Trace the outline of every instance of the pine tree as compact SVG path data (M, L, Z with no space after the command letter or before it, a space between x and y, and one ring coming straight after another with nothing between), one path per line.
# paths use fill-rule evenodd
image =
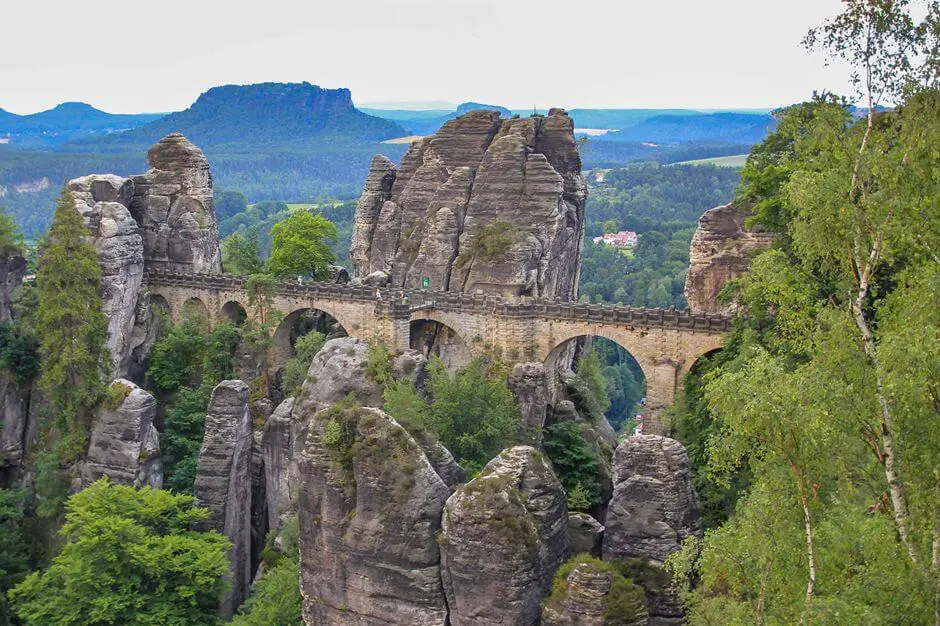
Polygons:
M42 360L40 382L41 391L63 436L81 432L87 412L100 396L110 364L106 347L107 319L102 309L102 300L99 293L101 274L96 251L85 239L87 233L71 193L65 188L58 199L51 227L43 246L37 273L38 308L36 326Z

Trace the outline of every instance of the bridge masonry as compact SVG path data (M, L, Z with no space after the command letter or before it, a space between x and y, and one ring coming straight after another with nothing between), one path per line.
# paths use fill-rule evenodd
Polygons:
M674 401L684 376L700 356L722 347L725 334L730 330L731 319L725 316L692 314L671 310L561 302L527 298L508 300L491 296L446 292L420 292L412 294L409 305L376 298L374 288L339 284L282 282L277 287L272 304L285 318L275 333L275 364L290 355L289 324L302 312L313 309L325 312L337 320L349 335L383 342L392 349L407 349L411 344L412 325L422 320L433 321L450 328L466 345L471 355L493 355L510 363L538 361L552 366L570 340L586 336L601 336L620 344L635 357L647 378L647 433L663 433L662 411ZM245 278L227 275L188 274L148 269L143 280L153 302L168 308L172 320L179 321L188 309L202 313L212 325L229 316L235 306L251 316Z

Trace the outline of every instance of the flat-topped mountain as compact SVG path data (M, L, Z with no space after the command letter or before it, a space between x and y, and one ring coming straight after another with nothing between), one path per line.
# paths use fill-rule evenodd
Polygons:
M349 89L326 89L305 82L301 83L263 83L248 85L227 85L213 88L204 93L186 110L168 115L151 123L118 135L74 143L70 147L83 150L91 148L109 151L130 149L139 145L150 145L161 137L173 132L181 132L198 144L209 147L221 144L261 145L276 142L302 142L306 140L327 139L334 141L377 141L404 135L404 129L394 122L368 115L354 108Z

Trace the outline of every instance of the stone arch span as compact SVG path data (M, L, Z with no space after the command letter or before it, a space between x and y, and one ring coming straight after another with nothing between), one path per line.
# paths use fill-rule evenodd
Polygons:
M198 318L206 323L210 323L209 309L204 300L198 297L193 296L185 300L180 307L179 316L179 321L183 321L187 319Z
M226 301L223 305L220 312L222 320L226 320L237 326L242 325L248 318L247 307L239 301L234 299Z
M664 434L667 429L661 418L663 411L674 402L677 392L681 389L683 376L700 356L722 347L724 336L718 333L696 332L670 327L655 327L649 328L579 321L546 322L537 332L540 360L549 365L554 365L552 359L556 359L567 342L580 336L594 336L603 337L620 345L635 358L646 379L647 394L645 433Z
M469 341L457 318L444 312L436 311L420 311L411 316L409 323L409 348L420 351L429 358L432 354L441 358L447 368L453 370L467 365L476 354L473 344L481 344L483 340L481 336Z
M278 324L273 334L272 366L276 369L283 365L294 353L294 344L298 337L312 330L316 330L328 336L332 333L337 336L349 335L349 328L328 310L314 306L303 306L288 312Z

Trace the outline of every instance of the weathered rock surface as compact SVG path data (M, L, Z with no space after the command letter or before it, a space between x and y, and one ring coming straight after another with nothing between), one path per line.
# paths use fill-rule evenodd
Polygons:
M0 323L8 323L12 318L12 303L15 290L21 285L28 268L26 259L18 254L0 254Z
M538 624L540 599L548 591L553 574L569 553L567 504L563 489L542 454L529 446L517 446L504 451L489 463L478 477L460 488L447 501L442 525L441 548L442 577L453 626L499 624Z
M442 625L447 623L447 611L440 576L440 558L437 538L443 506L450 491L441 480L414 439L391 418L379 409L358 407L334 407L318 413L311 421L310 434L301 460L300 523L301 581L304 620L307 624L360 625L400 624L405 625Z
M200 452L194 488L197 505L209 509L207 527L221 532L233 543L228 555L230 564L231 586L220 607L222 617L230 617L248 594L251 582L251 505L252 425L248 405L249 387L240 379L220 382L213 391L207 413L204 438Z
M158 489L162 488L163 474L158 435L154 422L157 409L155 397L132 382L124 379L117 379L111 383L107 399L95 411L86 458L82 470L83 483L87 485L103 476L108 476L112 482L137 487L149 486ZM119 402L110 407L109 402Z
M216 221L212 201L212 188L208 162L201 151L177 132L160 140L147 154L152 170L145 174L128 178L111 175L89 175L69 181L68 186L89 231L89 241L96 247L103 274L101 292L109 322L108 346L116 376L141 379L146 367L147 356L155 340L155 325L151 315L149 297L140 290L145 266L191 272L220 273L221 267Z
M369 343L354 337L342 337L327 341L311 362L302 392L298 398L295 410L303 414L310 416L318 411L340 402L350 394L354 394L357 402L364 406L382 407L382 388L368 374L368 361Z
M642 589L619 574L612 566L584 560L575 563L566 578L566 584L556 589L547 601L542 611L542 625L547 626L605 626L611 624L627 626L645 626L648 622L644 593Z
M576 290L586 193L571 119L562 109L552 109L547 116L502 120L498 111L475 110L445 123L437 133L413 144L397 168L383 156L374 159L358 206L351 251L356 276L365 277L384 271L394 287L419 288L424 277L429 279L431 289L471 292L479 289L492 294L572 298Z
M95 247L102 272L101 291L104 312L108 319L108 334L107 345L116 374L121 377L126 375L131 351L138 299L143 277L144 266L143 243L138 224L127 207L134 193L133 180L112 175L91 175L71 180L67 185L75 200L77 209L82 215L90 236L90 243Z
M707 210L700 219L692 240L690 250L690 268L687 274L684 291L691 310L697 313L732 313L732 305L719 303L717 296L726 283L739 277L746 271L753 256L771 245L773 239L772 234L755 229L746 228L744 224L748 214L732 203Z
M521 421L519 427L519 433L523 440L536 445L540 444L547 413L551 400L549 385L551 379L544 364L537 362L516 364L510 372L507 379L508 385L514 396L521 412Z
M588 554L600 558L604 528L594 517L582 512L569 513L568 522L568 527L570 550L572 554Z
M299 425L293 418L294 397L282 401L265 422L261 440L261 452L264 463L265 491L268 528L280 528L289 512L296 511L299 480L299 460L304 441L300 441Z
M271 528L279 528L288 514L296 511L297 495L299 488L299 458L307 438L311 419L316 412L341 402L352 393L359 405L378 408L383 405L382 388L368 376L369 344L353 337L343 337L327 341L311 362L307 378L297 399L289 398L280 404L265 422L261 445L264 458L268 507L268 522ZM415 436L435 469L451 490L466 479L464 471L444 446L432 438L424 436ZM424 382L427 359L419 352L408 350L391 357L390 366L393 380L409 380L420 390Z
M660 564L672 553L678 550L682 541L692 535L700 536L702 531L699 503L691 482L690 463L684 447L677 441L664 437L652 435L631 436L618 446L614 456L613 471L614 492L608 507L603 544L604 560L628 558L640 559Z
M0 484L7 484L16 479L22 468L31 434L35 429L36 423L30 420L30 410L31 390L29 386L20 387L9 372L0 371L0 408L2 415L0 422Z
M208 162L202 151L179 133L172 133L159 140L148 152L148 162L151 168L147 173L133 177L134 193L129 208L140 227L143 239L144 255L148 267L187 272L221 273L221 257L217 233L217 224L213 205L212 178Z

